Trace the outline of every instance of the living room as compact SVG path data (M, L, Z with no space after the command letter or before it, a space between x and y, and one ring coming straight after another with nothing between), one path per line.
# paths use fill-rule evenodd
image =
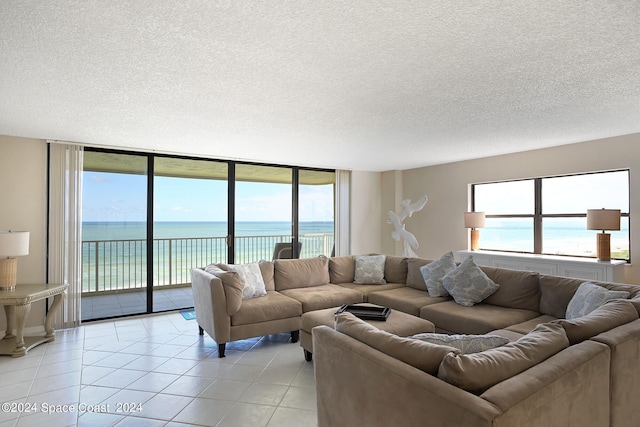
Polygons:
M413 233L420 244L416 251L420 257L435 259L447 251L469 248L469 231L464 227L463 213L469 209L469 186L474 183L623 169L630 169L629 197L631 261L624 267L626 283L640 283L637 253L632 249L640 245L640 201L634 195L640 191L640 131L637 118L631 127L626 122L617 127L611 125L602 111L602 127L594 117L589 118L596 124L584 132L583 121L568 125L575 132L550 137L538 145L534 142L523 150L508 138L501 140L500 145L505 154L494 154L491 137L476 142L470 137L468 146L451 146L450 151L474 148L463 160L448 160L434 165L426 149L416 154L410 150L389 155L390 165L394 157L407 157L426 166L393 167L388 169L378 166L371 168L324 163L319 165L351 170L350 200L348 212L351 219L348 245L350 254L381 253L398 255L402 253L402 245L391 238L391 227L386 221L386 212L395 211L403 199L415 200L427 194L430 200L422 211L406 221L407 230ZM47 139L58 139L100 146L125 147L121 140L105 141L103 135L106 127L92 137L77 136L73 133L51 132L35 119L31 128L10 120L21 111L42 108L34 99L23 104L17 102L19 90L1 101L0 140L0 176L6 184L0 211L0 227L30 231L30 255L18 259L18 283L44 283L46 275L47 207ZM630 101L640 85L629 85L628 90L616 106L625 118L638 117L637 97ZM27 328L41 325L45 313L44 302L34 303L27 321ZM166 143L153 148L153 136L147 141L150 145L133 147L140 150L176 152L175 144ZM205 144L207 150L218 151L221 157L244 158L227 151L231 144ZM72 110L64 121L56 115L42 117L43 122L59 122L70 128L78 111ZM267 153L261 161L269 163L283 151L299 152L285 143L280 152ZM553 115L561 115L564 108L568 116L573 117L570 105L554 110ZM638 49L626 49L620 49L637 61ZM47 108L56 110L55 94L50 94ZM4 358L0 363L8 367L13 360ZM7 327L3 318L0 322L0 331ZM3 89L13 82L4 79ZM628 5L631 9L626 15L633 16L633 5ZM396 102L391 96L381 101ZM13 76L20 67L10 68ZM371 123L380 117L373 113ZM432 142L433 147L447 143ZM196 155L200 153L191 151L183 154ZM308 164L306 157L298 164ZM629 83L638 83L632 76ZM539 120L540 128L547 124ZM597 127L606 129L599 133ZM206 157L216 156L206 152ZM318 131L310 125L310 131ZM333 156L340 150L336 147Z

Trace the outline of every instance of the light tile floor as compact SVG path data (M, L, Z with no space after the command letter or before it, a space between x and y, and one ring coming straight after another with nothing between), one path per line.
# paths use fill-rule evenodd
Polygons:
M199 336L196 320L187 321L177 312L86 324L76 329L56 331L56 341L37 346L22 358L0 357L0 403L4 403L0 412L0 426L181 426L317 426L315 384L312 362L305 362L300 345L290 343L290 333L245 340L227 344L226 358L218 359L216 343L208 336Z

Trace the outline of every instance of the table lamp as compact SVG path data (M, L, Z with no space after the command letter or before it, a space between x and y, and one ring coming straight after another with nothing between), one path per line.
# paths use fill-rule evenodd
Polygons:
M29 232L19 231L0 231L0 290L11 290L15 289L17 277L17 256L25 256L29 254Z
M604 232L607 230L620 230L620 221L621 211L614 209L601 209L587 209L587 230L602 230L602 233L597 233L597 258L601 261L610 261L610 234Z
M471 250L476 252L479 248L479 236L480 234L478 228L483 228L485 225L485 212L465 212L464 214L465 228L471 228Z

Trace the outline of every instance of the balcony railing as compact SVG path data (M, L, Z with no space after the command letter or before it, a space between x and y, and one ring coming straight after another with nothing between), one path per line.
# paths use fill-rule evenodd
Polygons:
M82 242L83 257L82 264L82 294L140 289L147 286L146 239L132 239L130 240L91 240ZM184 285L190 285L190 269L197 267L203 267L212 263L225 263L227 258L226 237L203 237L194 238L153 239L153 287ZM289 235L272 235L270 236L240 236L235 238L235 262L238 264L272 259L275 243L292 241ZM302 243L300 258L330 255L334 242L334 234L307 234L299 236Z

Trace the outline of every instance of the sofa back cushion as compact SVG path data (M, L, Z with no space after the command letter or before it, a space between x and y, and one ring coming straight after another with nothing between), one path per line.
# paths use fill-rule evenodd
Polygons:
M408 260L406 257L386 255L384 274L387 283L400 283L405 284L407 279L407 272Z
M473 393L480 394L487 389L498 383L514 376L540 363L569 346L569 342L562 326L558 324L546 323L537 326L533 331L517 340L496 348L479 353L467 354L446 354L439 368L437 376L442 380Z
M274 261L274 273L275 289L278 291L289 289L319 286L327 284L330 282L329 270L328 266L329 262L327 257L321 256L316 258L294 259L278 259Z
M540 290L539 279L540 275L536 272L513 270L483 266L481 268L490 279L501 286L499 289L485 300L486 303L499 306L536 311L540 312Z
M564 329L571 345L578 343L619 326L633 321L639 318L638 312L632 303L627 300L612 300L597 308L585 316L570 320L564 319L555 320L551 323L559 323Z
M580 285L586 281L583 279L567 278L555 276L540 275L540 289L541 293L540 304L540 312L558 318L564 318L566 314L567 306ZM590 283L605 287L607 289L618 291L625 291L629 292L629 298L634 298L640 296L640 286L624 284L591 281Z
M274 272L274 266L273 262L269 261L259 261L259 265L263 278L265 285L266 291L275 291Z
M392 357L430 374L435 375L445 355L450 354L459 354L460 350L449 346L434 344L415 339L398 336L382 330L358 318L351 313L345 312L336 316L335 329Z
M330 282L334 284L347 283L351 283L354 281L355 273L355 256L341 256L339 257L333 257L329 258L329 268Z
M213 264L206 267L204 270L209 273L217 277L222 283L225 295L227 312L229 316L233 316L240 310L243 299L243 285L239 276L236 272L228 271L228 265L217 265Z
M426 283L425 282L420 268L432 262L432 260L425 259L421 258L414 258L412 257L407 259L407 271L406 286L414 288L420 290L427 291Z

